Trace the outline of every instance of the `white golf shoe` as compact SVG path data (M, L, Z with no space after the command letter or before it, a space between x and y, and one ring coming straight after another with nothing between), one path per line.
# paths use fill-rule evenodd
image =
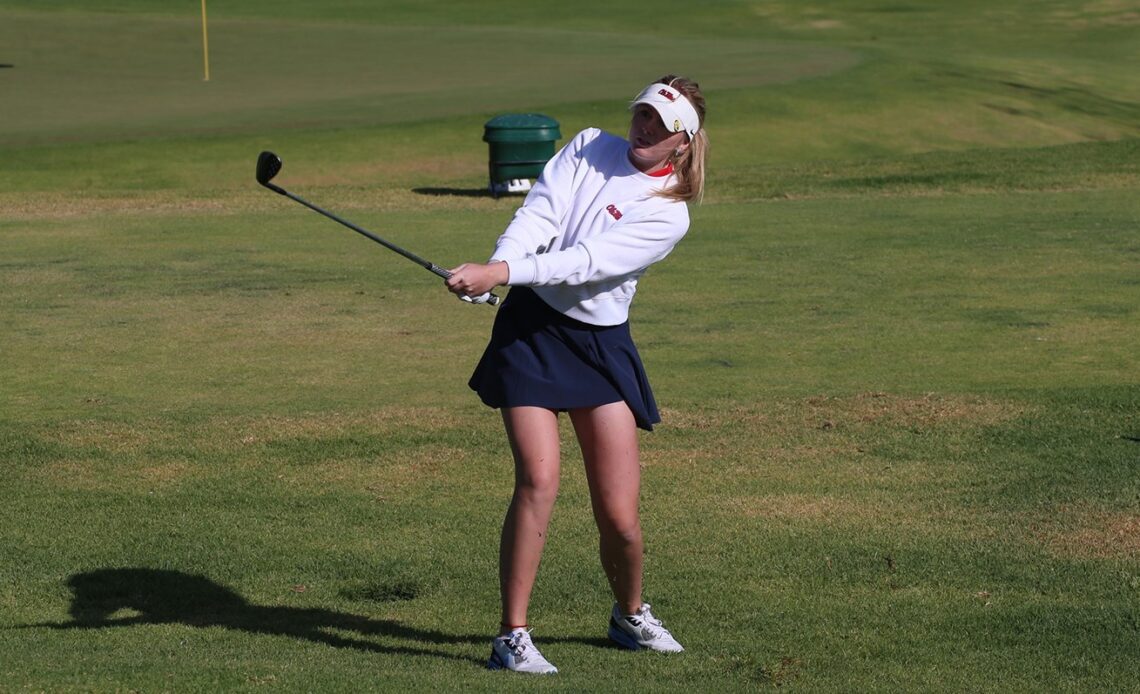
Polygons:
M623 615L615 602L611 616L608 634L610 639L625 648L632 650L646 649L661 652L682 652L683 648L663 625L662 621L652 616L649 603L643 603L635 615Z
M488 669L493 670L507 669L511 671L535 674L552 674L557 673L557 668L547 661L533 644L528 630L519 628L512 631L509 635L496 637L492 643L492 652L487 665Z

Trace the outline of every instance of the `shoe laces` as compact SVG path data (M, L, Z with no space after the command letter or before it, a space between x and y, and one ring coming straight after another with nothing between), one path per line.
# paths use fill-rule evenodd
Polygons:
M506 642L507 647L516 658L521 660L525 659L524 652L529 648L533 648L533 646L528 632L524 630L517 630L510 635Z
M663 633L670 633L665 629L661 620L653 616L650 610L651 605L645 602L635 616L640 620L640 624L636 625L644 627L648 626L655 635L659 635Z

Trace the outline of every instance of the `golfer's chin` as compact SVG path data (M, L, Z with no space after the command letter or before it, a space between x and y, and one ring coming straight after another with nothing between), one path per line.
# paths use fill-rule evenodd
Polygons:
M662 157L659 153L647 148L641 148L631 145L629 152L629 160L637 169L645 173L651 173L656 170L663 168L667 160L667 157Z

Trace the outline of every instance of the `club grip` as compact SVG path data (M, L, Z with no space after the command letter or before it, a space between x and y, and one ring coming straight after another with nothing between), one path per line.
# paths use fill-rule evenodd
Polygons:
M451 277L451 273L445 269L440 267L434 263L430 263L427 267L428 270L441 277L447 279ZM486 303L496 307L500 302L500 297L493 293L489 293Z

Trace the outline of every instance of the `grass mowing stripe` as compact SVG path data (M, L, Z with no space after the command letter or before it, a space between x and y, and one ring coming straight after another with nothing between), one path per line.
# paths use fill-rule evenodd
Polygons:
M197 72L193 19L110 14L74 15L16 13L5 24L23 67L8 75L15 107L0 132L0 144L131 139L181 133L264 132L267 117L276 130L391 124L499 109L524 109L573 97L577 101L606 98L615 93L636 92L642 81L607 69L616 62L632 62L657 46L656 36L558 30L549 28L399 27L357 23L325 24L256 20L214 22L213 80L203 84ZM673 40L674 60L724 88L793 81L845 70L858 61L855 54L840 48L790 43L768 45L754 41L678 37ZM86 53L60 50L60 45L87 45ZM486 65L497 65L495 81L484 78ZM565 76L556 83L543 77L557 72ZM559 52L544 50L553 43L566 46ZM141 52L154 57L145 63L137 61Z

